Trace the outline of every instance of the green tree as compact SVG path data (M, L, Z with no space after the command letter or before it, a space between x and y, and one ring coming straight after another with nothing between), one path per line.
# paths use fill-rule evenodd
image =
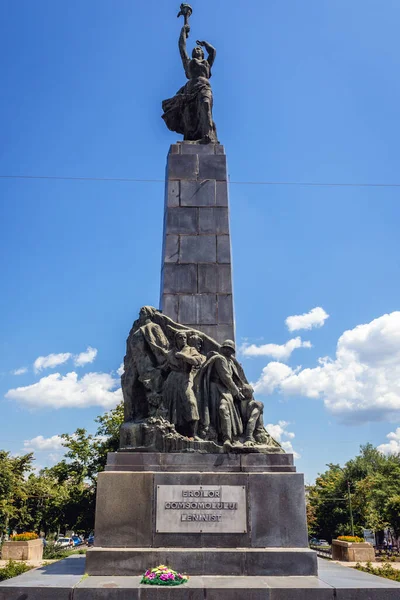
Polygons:
M26 476L32 469L33 453L29 453L18 457L14 457L8 452L4 451L0 451L0 525L1 529L0 533L1 541L4 539L4 535L8 533L8 530L13 528L19 524L21 519L21 505L27 496L26 481Z
M373 529L378 531L390 526L397 532L400 528L400 517L398 500L400 496L400 455L385 456L369 443L360 447L360 454L353 459L347 462L343 468L338 465L330 464L328 470L317 478L316 483L309 488L308 500L314 517L313 528L315 534L330 540L334 537L350 533L350 520L348 498L348 481L350 488L355 534L362 536L362 528Z

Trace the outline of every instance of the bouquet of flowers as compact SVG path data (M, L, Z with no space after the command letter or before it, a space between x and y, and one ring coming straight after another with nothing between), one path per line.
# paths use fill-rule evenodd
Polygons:
M189 577L176 572L165 565L161 565L151 570L147 570L143 576L140 583L143 584L156 585L171 586L175 586L183 584L188 581Z

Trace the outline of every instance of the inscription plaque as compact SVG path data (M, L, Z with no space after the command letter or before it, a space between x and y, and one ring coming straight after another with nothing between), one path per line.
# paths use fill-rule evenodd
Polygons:
M169 485L158 485L156 492L156 533L247 533L247 515L246 492L245 486L223 486Z

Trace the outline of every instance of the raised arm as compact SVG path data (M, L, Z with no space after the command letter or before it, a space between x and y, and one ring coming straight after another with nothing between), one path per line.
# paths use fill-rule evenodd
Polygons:
M182 61L186 76L189 78L188 68L190 61L187 51L186 41L188 37L190 30L190 25L184 25L181 30L181 33L179 39L179 49Z
M208 57L207 60L210 66L210 69L213 65L216 57L216 49L210 44L206 41L200 41L198 39L196 43L200 46L204 47L207 53L208 53Z

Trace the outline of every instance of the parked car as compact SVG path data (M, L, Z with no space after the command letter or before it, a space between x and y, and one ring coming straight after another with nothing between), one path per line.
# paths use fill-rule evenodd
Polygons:
M84 543L81 537L76 535L73 535L71 539L73 540L74 546L78 546Z
M87 540L87 544L89 547L94 545L94 534L90 534Z
M318 539L315 545L320 546L330 546L329 542L323 539L319 539L319 541Z
M72 538L63 537L59 537L55 543L55 545L59 548L67 548L72 547L74 546L74 542Z

